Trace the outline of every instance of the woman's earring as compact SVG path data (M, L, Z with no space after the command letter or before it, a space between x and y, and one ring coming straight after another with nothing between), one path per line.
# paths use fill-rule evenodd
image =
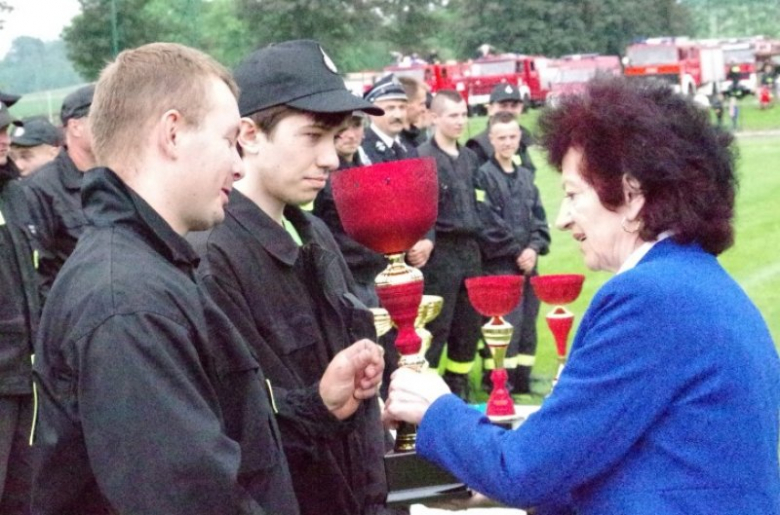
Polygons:
M627 217L624 217L621 222L621 227L625 232L630 234L634 234L638 232L640 228L641 222L637 222L637 226L632 230L628 229L626 225L627 221Z

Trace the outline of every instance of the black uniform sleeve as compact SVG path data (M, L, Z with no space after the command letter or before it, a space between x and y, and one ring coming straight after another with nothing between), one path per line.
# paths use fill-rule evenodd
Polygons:
M226 436L220 419L218 402L187 327L165 317L150 313L135 313L111 317L79 344L80 375L78 383L78 399L84 438L89 454L90 464L101 491L117 513L163 513L170 515L262 514L262 510L237 482L241 457L239 444Z
M546 212L541 202L541 198L537 186L531 182L533 193L534 202L531 210L532 220L531 237L529 247L535 250L538 255L545 255L549 253L551 239L550 230L546 215Z
M29 211L29 218L32 225L34 242L38 255L38 264L37 268L40 293L42 301L46 298L55 278L57 273L63 264L55 252L56 220L52 207L54 202L46 193L35 186L25 182L25 189Z

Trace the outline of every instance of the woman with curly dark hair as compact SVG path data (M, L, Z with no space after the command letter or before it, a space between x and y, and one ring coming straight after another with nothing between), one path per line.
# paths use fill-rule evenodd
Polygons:
M595 295L579 327L567 365L555 389L539 411L513 432L497 427L456 398L433 376L398 370L391 385L386 417L420 424L416 451L449 470L476 490L509 505L525 507L569 499L578 514L686 514L737 513L749 515L780 515L780 475L778 463L778 434L780 406L780 361L765 323L755 306L715 258L732 244L736 182L732 137L709 125L708 114L690 100L659 84L637 85L615 77L591 83L583 95L569 97L541 117L542 141L552 164L562 172L564 198L556 225L574 236L589 268L617 273Z

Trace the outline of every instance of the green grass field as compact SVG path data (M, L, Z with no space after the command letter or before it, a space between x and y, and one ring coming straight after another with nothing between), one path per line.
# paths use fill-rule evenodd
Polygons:
M762 136L745 134L737 139L740 156L738 163L740 186L737 202L736 244L721 256L720 261L755 302L768 324L776 346L780 351L780 260L777 256L780 239L780 220L777 216L776 208L772 208L773 199L780 197L780 135ZM578 247L570 235L553 229L550 255L540 258L540 273L584 273L586 278L581 296L570 308L576 315L575 327L596 291L612 275L604 272L591 272L585 268ZM546 162L544 153L532 148L532 156L538 168L536 179L551 225L557 215L562 198L559 175ZM553 377L557 368L557 360L552 337L543 317L550 308L543 303L538 322L538 339L537 361L533 374L547 378ZM769 112L745 106L745 122L758 125L759 120L768 129L780 129L780 105ZM538 115L538 110L524 115L523 124L531 125ZM484 125L484 119L476 119L471 122L475 134ZM472 382L476 391L480 371L475 369ZM772 118L774 122L766 122L761 116ZM476 399L484 400L486 396L479 394ZM529 402L541 402L540 397Z

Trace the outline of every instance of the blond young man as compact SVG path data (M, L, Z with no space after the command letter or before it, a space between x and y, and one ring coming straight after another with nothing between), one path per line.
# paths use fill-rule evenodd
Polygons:
M207 229L225 219L224 209L234 182L244 174L236 146L240 123L235 82L222 66L198 51L178 45L158 43L123 52L101 74L91 115L97 159L104 167L90 171L83 186L84 210L90 225L52 287L42 318L35 367L41 399L36 447L37 456L33 490L33 512L40 515L93 514L299 514L265 378L248 345L216 304L208 298L194 274L199 258L183 237L190 231ZM337 355L316 388L326 408L339 416L348 416L364 398L373 397L382 367L381 351L365 340Z

